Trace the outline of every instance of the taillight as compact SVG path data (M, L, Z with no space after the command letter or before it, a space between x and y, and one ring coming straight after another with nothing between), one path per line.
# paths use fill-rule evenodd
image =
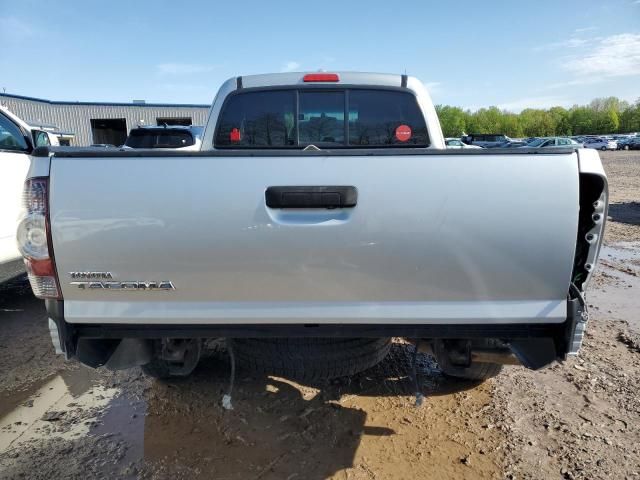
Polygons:
M339 82L339 76L334 73L313 73L304 75L303 80L305 82Z
M48 213L48 179L38 177L27 180L24 187L22 204L23 208L17 231L17 237L19 252L23 255L30 283L35 296L39 298L60 298L60 291L50 241L50 230Z

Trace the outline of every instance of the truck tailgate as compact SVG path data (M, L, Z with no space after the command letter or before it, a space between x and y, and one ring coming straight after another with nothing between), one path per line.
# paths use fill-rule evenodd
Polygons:
M578 221L578 165L576 153L522 154L450 154L444 153L416 155L331 155L241 156L229 155L52 157L50 202L53 246L68 322L159 324L196 323L472 323L562 322L566 317L565 301L571 273ZM280 209L266 207L265 192L269 186L309 186L339 185L357 187L357 206L341 209ZM102 282L171 282L176 290L102 288ZM113 279L97 280L91 289L72 284L71 272L109 272Z

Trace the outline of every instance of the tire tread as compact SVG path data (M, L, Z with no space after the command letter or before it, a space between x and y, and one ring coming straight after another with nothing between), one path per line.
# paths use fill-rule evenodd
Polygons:
M389 352L391 345L391 338L359 338L351 339L295 338L243 339L228 339L239 363L253 372L261 374L268 374L308 381L320 381L353 375L368 369L381 362Z

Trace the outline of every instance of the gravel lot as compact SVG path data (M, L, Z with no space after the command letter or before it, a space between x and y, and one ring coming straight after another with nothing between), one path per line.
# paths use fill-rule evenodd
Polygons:
M18 280L0 290L0 478L186 478L253 479L517 478L640 478L640 312L640 152L609 152L602 154L610 180L611 208L600 266L588 296L592 318L581 355L537 373L511 366L499 377L481 385L445 379L429 356L420 355L420 378L427 399L423 407L415 409L407 374L411 348L399 341L383 364L363 374L322 385L302 385L283 378L240 376L234 392L234 411L225 411L219 404L228 383L229 363L222 343L209 342L206 358L191 379L163 383L144 378L138 369L125 372L94 371L55 356L50 342L43 305L32 297L27 286Z

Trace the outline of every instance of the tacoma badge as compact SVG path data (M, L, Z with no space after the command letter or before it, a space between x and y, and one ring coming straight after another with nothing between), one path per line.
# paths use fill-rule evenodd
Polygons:
M104 282L100 281L76 281L69 284L84 290L89 289L112 290L145 291L164 291L175 290L174 284L170 281L108 281Z

